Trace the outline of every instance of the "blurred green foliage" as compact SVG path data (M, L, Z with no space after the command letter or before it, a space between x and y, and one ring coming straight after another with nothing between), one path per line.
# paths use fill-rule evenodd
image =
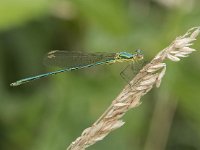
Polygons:
M126 64L103 66L72 72L62 74L26 84L18 87L9 87L9 84L14 81L32 75L34 75L53 70L42 67L42 60L44 55L49 51L57 49L74 50L84 50L92 52L102 51L109 52L127 51L132 52L136 49L143 49L145 53L145 59L149 60L160 50L165 47L177 36L182 34L191 27L199 25L200 12L198 0L182 0L178 3L168 0L164 1L160 0L96 0L36 0L32 1L24 0L0 0L0 103L0 149L7 150L13 149L18 150L32 149L43 150L52 150L65 149L75 138L81 134L82 130L91 125L106 108L117 95L126 83L120 77L119 73ZM199 75L200 69L199 50L187 58L177 63L168 62L166 75L159 89L154 89L144 97L142 105L136 109L129 112L124 119L126 122L125 126L115 131L100 142L89 148L97 150L104 149L118 149L129 150L134 149L161 150L158 145L163 145L156 136L160 136L162 132L166 133L162 135L167 139L162 149L172 150L196 150L200 149L200 111L199 113L200 103L199 98L200 80ZM161 119L155 119L155 112L160 106L164 108L158 111ZM199 38L195 43L194 48L200 49ZM169 124L170 128L168 132L163 127L165 123ZM172 114L171 120L166 116L167 112ZM153 128L151 124L155 124L158 128ZM174 111L171 106L175 106ZM151 143L150 147L147 143Z

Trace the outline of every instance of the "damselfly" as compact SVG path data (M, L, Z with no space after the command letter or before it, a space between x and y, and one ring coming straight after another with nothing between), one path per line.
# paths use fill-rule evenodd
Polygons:
M136 62L143 59L143 55L141 50L136 50L134 54L128 53L129 52L109 53L102 52L95 53L91 53L72 51L62 51L56 50L48 53L44 60L44 63L48 65L64 68L53 72L50 72L19 80L15 82L10 84L12 86L16 86L38 79L64 72L76 70L104 64L112 64L118 62Z

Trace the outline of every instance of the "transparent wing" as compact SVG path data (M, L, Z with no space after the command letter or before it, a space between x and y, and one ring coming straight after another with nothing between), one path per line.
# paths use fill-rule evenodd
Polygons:
M132 80L132 79L147 62L143 61L145 60L142 60L138 61L131 63L122 70L120 74L123 79L128 83Z
M94 64L98 62L108 62L115 59L115 57L116 53L89 53L78 51L64 51L56 50L48 53L46 57L45 55L44 62L44 64L48 66L55 66L63 68L70 68L74 67L83 66L91 64Z

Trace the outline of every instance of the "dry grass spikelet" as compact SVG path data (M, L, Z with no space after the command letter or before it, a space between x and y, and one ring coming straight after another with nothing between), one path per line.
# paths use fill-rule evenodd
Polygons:
M117 98L112 101L112 103L99 119L90 127L86 129L82 132L81 136L76 139L66 150L83 150L88 147L101 140L106 136L112 131L116 129L121 127L124 123L121 119L124 114L130 109L139 106L141 97L151 90L153 86L159 87L161 83L162 79L165 74L166 70L166 64L162 62L167 58L175 62L180 61L180 58L186 57L196 49L189 48L196 39L200 31L200 27L196 27L189 29L185 35L178 37L167 47L163 50L158 53L152 60L152 61L142 68L138 74L134 78L130 83L130 85L127 85L117 97Z

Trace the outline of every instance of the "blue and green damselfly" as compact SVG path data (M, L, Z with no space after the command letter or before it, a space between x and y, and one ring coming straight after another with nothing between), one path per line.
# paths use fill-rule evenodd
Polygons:
M48 53L44 60L44 63L51 66L55 66L59 67L64 68L53 72L50 72L19 80L15 82L10 84L12 86L17 86L31 81L60 73L70 71L86 68L105 64L112 64L118 62L138 62L138 61L143 59L143 54L141 50L136 50L134 54L129 53L127 52L111 53L99 52L95 53L91 53L72 51L64 51L56 50Z

